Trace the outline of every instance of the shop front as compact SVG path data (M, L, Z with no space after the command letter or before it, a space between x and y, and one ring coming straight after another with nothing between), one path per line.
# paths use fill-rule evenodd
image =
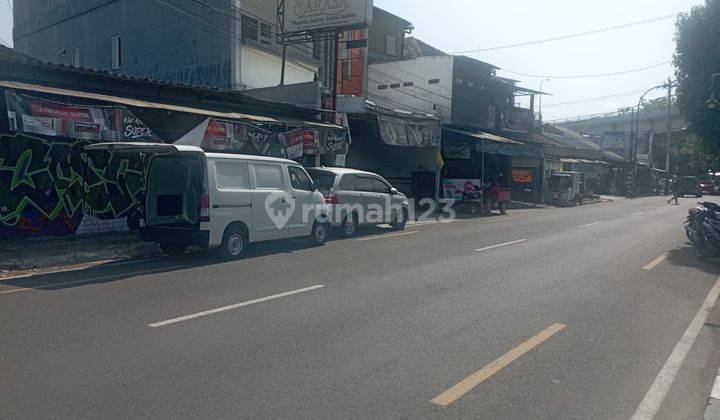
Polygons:
M442 150L444 165L442 172L443 197L447 199L459 199L473 191L483 191L483 187L494 186L512 189L514 199L533 201L539 200L542 183L542 151L541 147L506 138L486 132L470 131L461 128L445 126L443 130Z
M418 203L423 199L436 199L437 160L440 143L440 119L430 116L401 112L368 105L364 113L348 114L352 143L344 166L376 173L387 179L393 186Z

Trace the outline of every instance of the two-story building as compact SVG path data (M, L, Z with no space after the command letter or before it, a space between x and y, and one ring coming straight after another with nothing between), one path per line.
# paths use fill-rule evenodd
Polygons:
M279 84L282 64L282 47L277 41L277 5L275 0L206 0L199 2L168 0L58 0L51 2L44 0L15 1L13 39L17 51L46 62L107 71L117 74L185 84L237 90L260 88ZM318 80L322 56L327 50L326 41L319 39L315 42L291 46L287 50L285 82L289 84Z

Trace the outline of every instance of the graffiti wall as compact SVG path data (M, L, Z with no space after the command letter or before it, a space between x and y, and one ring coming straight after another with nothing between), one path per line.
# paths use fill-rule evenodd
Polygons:
M133 210L144 187L143 162L140 156L113 154L106 152L85 152L82 148L90 141L61 138L46 139L22 134L12 135L0 135L0 238L4 239L43 235L68 235L80 232L91 232L133 228L137 227L138 214Z

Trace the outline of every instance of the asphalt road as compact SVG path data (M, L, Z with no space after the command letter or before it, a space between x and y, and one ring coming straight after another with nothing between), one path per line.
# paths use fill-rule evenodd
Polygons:
M648 393L658 409L656 418L701 418L720 359L720 315L714 308L693 339L667 394L651 391L678 347L720 276L717 263L698 263L684 237L681 222L694 200L686 199L678 206L668 206L660 196L564 209L513 210L505 216L410 225L400 234L389 229L365 229L359 238L334 240L323 247L308 248L300 241L257 245L244 260L220 263L200 254L0 281L0 418L475 418L620 419L633 417Z

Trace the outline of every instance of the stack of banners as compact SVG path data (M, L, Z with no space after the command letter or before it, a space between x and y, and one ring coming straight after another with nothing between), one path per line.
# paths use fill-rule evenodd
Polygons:
M156 142L162 142L142 121L126 108L121 106L85 105L62 103L37 98L7 90L5 96L7 106L10 129L19 133L35 134L84 140L113 142L118 141Z
M383 143L394 146L409 147L439 147L441 138L440 131L440 120L424 120L400 118L377 115L378 126Z
M289 159L297 159L304 155L315 155L344 154L348 153L349 149L349 142L347 130L330 130L297 129L284 133L280 136L285 146L285 157Z
M260 155L268 155L271 151L271 146L272 140L275 136L272 132L253 125L242 122L234 121L220 120L213 118L208 118L184 136L176 141L175 144L190 145L197 146L210 151L221 151L248 152L245 146L252 145Z

